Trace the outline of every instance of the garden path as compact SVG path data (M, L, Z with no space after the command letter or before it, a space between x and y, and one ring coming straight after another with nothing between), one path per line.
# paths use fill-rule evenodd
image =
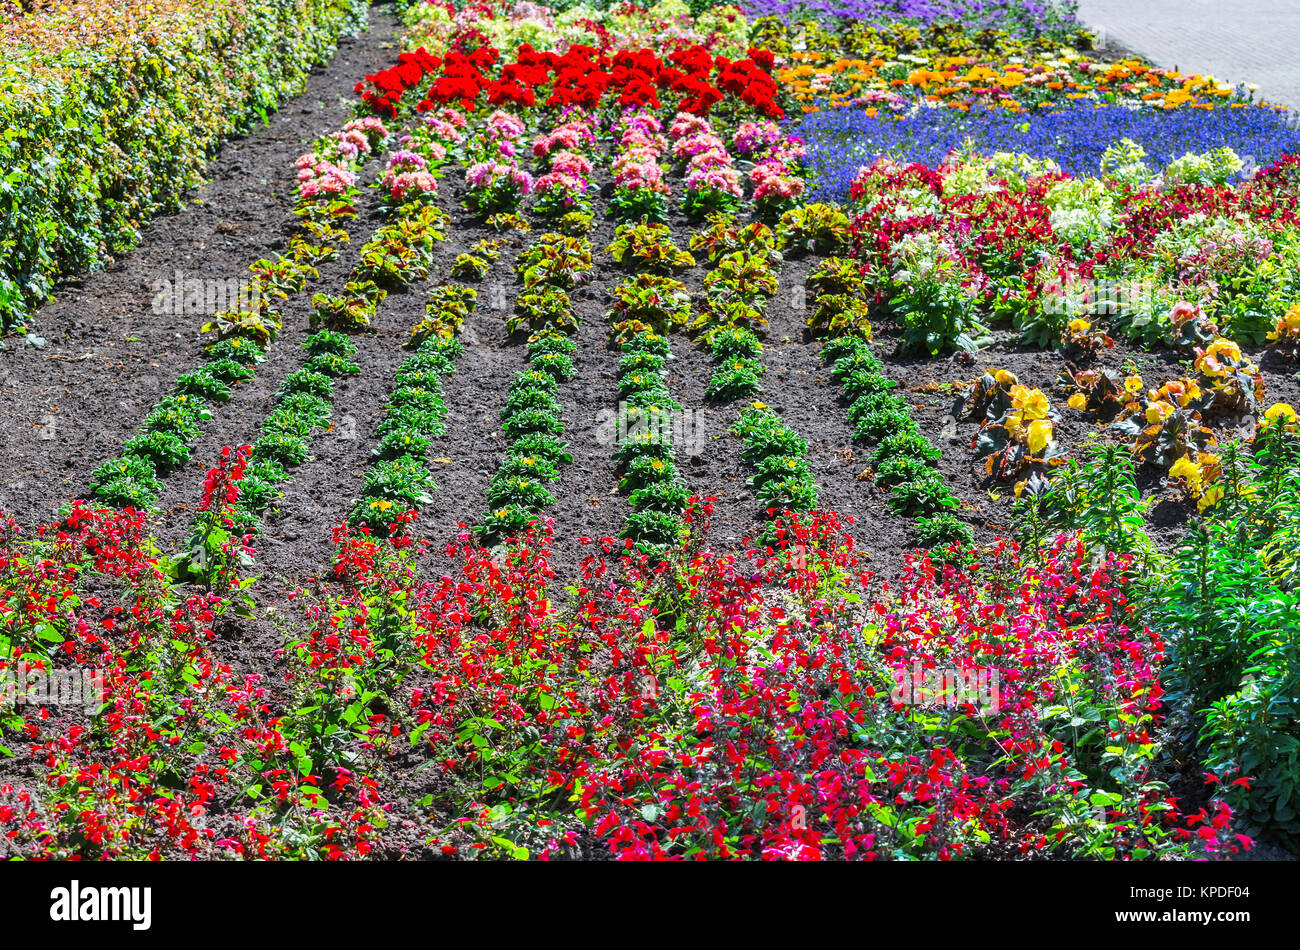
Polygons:
M1258 85L1256 97L1300 110L1300 69L1296 68L1294 52L1300 44L1300 0L1095 0L1079 0L1079 19L1100 33L1099 40L1141 53L1161 67L1208 73L1227 82Z

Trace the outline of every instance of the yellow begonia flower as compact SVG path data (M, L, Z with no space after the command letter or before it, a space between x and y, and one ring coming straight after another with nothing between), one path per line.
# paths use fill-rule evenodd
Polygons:
M1025 418L1031 420L1038 420L1045 419L1050 408L1050 404L1046 395L1036 388L1023 393L1019 405Z
M1053 429L1051 422L1045 419L1037 419L1030 423L1028 430L1028 444L1031 454L1040 455L1051 440Z
M1181 478L1193 485L1198 484L1201 476L1201 466L1184 456L1176 461L1171 467L1169 473L1172 477Z
M1297 414L1295 409L1287 403L1275 403L1266 410L1264 414L1265 421L1271 424L1279 421L1284 425L1288 425L1295 422L1297 418Z
M1087 399L1083 393L1075 393L1068 398L1067 404L1071 409L1082 410L1086 409Z
M1175 412L1173 405L1164 401L1156 401L1149 404L1145 411L1145 416L1148 423L1153 425L1161 423Z

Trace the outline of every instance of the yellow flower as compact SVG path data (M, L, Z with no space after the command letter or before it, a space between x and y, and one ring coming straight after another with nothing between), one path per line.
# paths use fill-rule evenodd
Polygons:
M1239 363L1243 357L1240 348L1234 341L1223 338L1216 338L1210 345L1202 356L1197 359L1195 364L1197 369L1211 376L1227 375L1231 370L1231 364Z
M1053 427L1051 422L1045 419L1036 419L1029 424L1028 431L1028 444L1031 454L1040 455L1050 441L1053 433Z
M1190 485L1198 485L1201 477L1201 466L1184 456L1176 461L1171 467L1169 473L1172 477L1185 479Z
M1143 389L1144 384L1140 375L1136 374L1132 374L1125 378L1124 383L1124 391L1130 395L1135 395Z
M1285 426L1294 423L1297 419L1297 414L1295 409L1287 403L1275 403L1264 412L1264 419L1268 424L1280 423Z
M1145 412L1145 417L1148 424L1157 425L1161 423L1175 412L1173 405L1162 400L1158 400L1147 405Z
M751 403L752 407L757 410L762 410L768 408L766 404L759 401L755 401Z
M1050 408L1050 404L1046 395L1037 389L1025 389L1014 403L1022 410L1024 417L1029 420L1038 420L1045 419Z
M1078 410L1085 410L1087 403L1086 396L1082 393L1075 393L1069 397L1067 403L1070 408Z
M1018 384L1018 379L1015 374L1007 370L996 370L993 374L995 380L998 384L1010 387Z
M1197 383L1193 381L1186 386L1183 392L1179 397L1179 404L1182 408L1188 406L1192 400L1199 398L1203 395L1203 392Z
M1275 331L1268 334L1268 339L1277 339L1281 336L1300 333L1300 303L1292 306L1280 320Z

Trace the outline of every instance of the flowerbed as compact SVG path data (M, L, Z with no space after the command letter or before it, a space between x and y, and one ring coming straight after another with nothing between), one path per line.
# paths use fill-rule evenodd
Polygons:
M278 302L298 293L339 250L370 189L377 217L351 268L313 295L301 352L249 433L213 456L184 540L167 545L152 534L163 473L180 479L203 417L249 379L283 327L277 305L219 315L205 367L182 375L120 457L96 470L97 506L79 502L34 531L0 522L0 663L6 671L107 671L101 705L84 711L0 708L0 750L31 771L27 781L0 781L0 835L25 857L812 859L1218 859L1295 836L1297 646L1294 573L1300 426L1282 373L1300 346L1300 172L1280 132L1222 125L1272 142L1280 157L1258 170L1196 123L1267 114L1256 107L1201 109L1190 97L1224 88L1153 74L1163 109L1072 58L1026 67L1030 78L1061 69L1104 104L1065 106L1050 84L878 65L821 63L847 96L880 94L879 129L956 116L1000 142L996 116L1044 127L1124 112L1137 125L1066 162L1059 151L962 145L918 162L879 158L849 109L805 115L781 56L755 39L778 32L734 10L666 3L601 11L526 3L406 4L404 53L356 84L356 118L298 159L299 228L285 254L253 265ZM1014 2L822 5L817 24L845 45L966 44L946 18L977 14L1001 52L1043 50L1076 30L1068 11ZM329 551L307 583L256 564L293 540L279 510L310 472L347 392L366 433L336 455L311 550ZM1155 287L1138 310L1097 295L1102 281ZM1145 151L1137 128L1154 116L1186 136ZM686 446L684 413L717 421L703 449ZM345 387L379 351L390 370L366 389ZM614 408L617 436L606 441L591 419ZM1157 499L1179 524L1146 518Z

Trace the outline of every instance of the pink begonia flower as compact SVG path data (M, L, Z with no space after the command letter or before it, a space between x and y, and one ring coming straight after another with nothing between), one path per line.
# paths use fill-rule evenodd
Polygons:
M725 145L720 138L710 132L698 132L677 140L672 149L673 156L679 160L688 158L702 152L717 150L726 151Z
M422 169L426 167L426 161L422 156L408 149L399 149L390 156L385 167L390 170L400 166L409 166L415 169Z
M625 116L623 120L625 127L638 130L647 134L659 134L662 130L662 123L651 113L643 111L630 116Z
M747 121L740 124L732 138L732 145L740 154L749 155L770 149L781 141L782 135L780 127L769 119L759 122Z
M688 169L700 169L712 167L729 167L733 164L730 155L723 149L714 149L694 155L688 164Z
M342 193L355 182L355 174L349 170L327 160L322 159L312 152L299 158L296 162L299 193L301 197L310 198L322 194L333 194Z
M738 198L743 197L743 188L741 184L739 172L733 168L725 167L715 167L696 170L689 173L686 180L686 190L691 191L715 190L726 193Z
M525 130L525 125L518 117L499 109L489 116L486 122L486 130L489 140L507 139L512 140L522 135Z
M425 124L437 138L457 145L464 140L464 135L453 125L440 118L426 115Z

